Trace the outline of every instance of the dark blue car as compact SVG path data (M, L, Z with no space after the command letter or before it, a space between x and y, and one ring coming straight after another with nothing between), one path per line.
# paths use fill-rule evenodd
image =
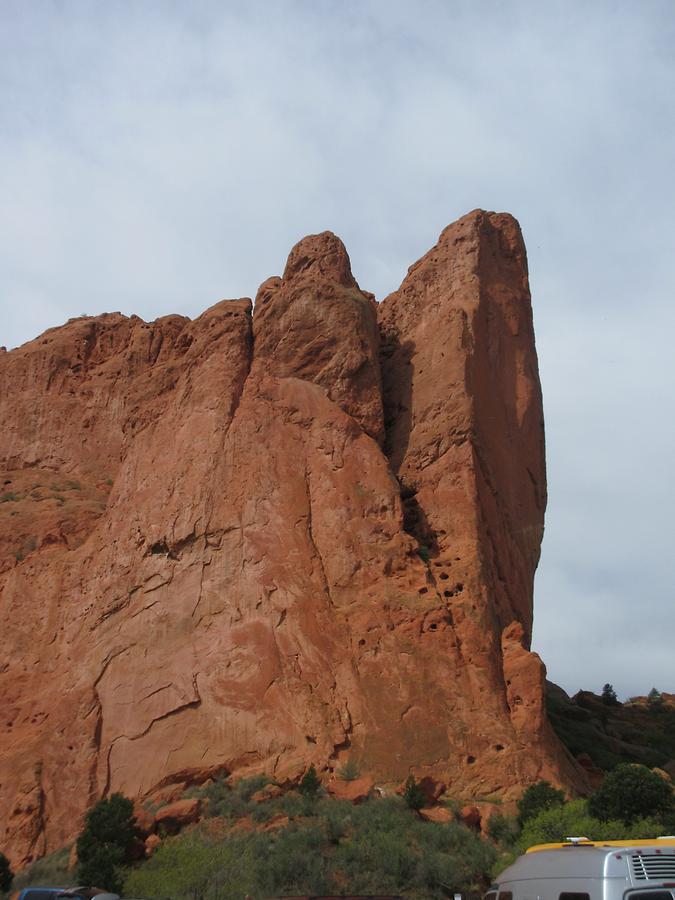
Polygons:
M39 887L31 887L23 889L18 896L18 900L89 900L94 896L99 900L119 900L119 895L108 893L103 894L99 893L94 895L90 889L86 888L79 888L47 887L41 886Z

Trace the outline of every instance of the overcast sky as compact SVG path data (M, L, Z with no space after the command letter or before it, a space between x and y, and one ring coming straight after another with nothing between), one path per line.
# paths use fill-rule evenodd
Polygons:
M260 281L281 271L291 245L305 234L330 228L344 238L360 285L381 298L398 286L410 264L432 246L443 226L476 207L512 212L522 225L528 249L546 421L550 496L542 560L536 584L534 645L548 664L549 676L570 692L612 682L621 696L675 688L674 538L675 392L675 4L671 0L524 2L514 0L235 2L0 0L0 344L13 347L72 316L116 310L150 319L173 311L194 316L222 297L253 296Z

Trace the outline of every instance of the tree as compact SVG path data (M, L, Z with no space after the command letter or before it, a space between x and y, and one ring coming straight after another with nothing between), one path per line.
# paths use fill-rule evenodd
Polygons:
M619 702L618 697L612 685L606 682L602 689L601 697L603 704L610 706L616 705L620 705Z
M660 817L672 811L674 802L672 787L664 779L644 766L625 763L619 765L612 771L606 775L602 783L589 799L589 813L600 820L618 819L629 824L643 817L652 816Z
M414 777L411 773L406 780L404 788L403 797L406 804L409 808L417 811L424 807L427 802L427 797L421 785L416 782Z
M563 791L556 789L547 781L540 781L528 787L518 802L518 821L521 826L539 813L564 804L565 798Z
M602 821L590 814L586 800L575 800L564 804L541 811L525 823L518 844L521 853L536 844L564 841L571 836L584 836L596 841L620 839L635 839L653 837L660 827L656 819L638 819L629 825L617 819Z
M298 789L300 793L309 798L316 798L322 786L321 781L317 774L314 764L312 764L307 771L301 780Z
M13 881L14 875L11 869L9 861L5 855L0 852L0 892L9 892Z
M113 892L121 893L124 882L123 867L130 862L134 845L137 835L133 813L133 802L117 792L108 799L103 799L87 812L85 819L85 827L77 839L78 879L81 883L101 887Z
M660 691L653 687L648 694L647 699L649 709L653 711L659 711L663 706L663 699Z

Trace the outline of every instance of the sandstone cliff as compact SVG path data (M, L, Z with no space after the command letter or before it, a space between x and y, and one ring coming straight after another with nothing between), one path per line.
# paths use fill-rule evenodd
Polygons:
M329 770L349 756L383 783L429 774L445 782L454 797L517 796L520 786L541 777L574 787L580 776L548 726L544 708L544 667L529 648L533 577L539 554L546 498L542 412L524 246L517 223L510 216L474 211L444 231L435 247L411 268L400 289L378 305L355 281L343 243L329 232L303 239L292 251L283 276L262 284L253 310L249 300L222 301L193 321L173 315L148 323L116 313L71 321L0 358L0 612L4 626L0 667L0 845L20 865L74 837L85 807L112 790L143 798L167 785L200 781L213 772L267 771L278 778L295 777L310 763Z

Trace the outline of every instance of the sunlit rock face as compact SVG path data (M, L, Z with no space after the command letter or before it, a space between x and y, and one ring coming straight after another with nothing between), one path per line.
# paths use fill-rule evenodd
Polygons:
M529 649L533 577L539 554L546 498L542 409L523 241L515 219L477 210L445 229L433 250L412 266L400 289L379 304L355 282L344 245L330 232L305 238L292 249L284 274L262 284L253 311L250 300L224 300L193 321L173 315L148 323L116 313L71 321L0 357L0 611L3 629L0 681L0 845L19 866L74 837L86 807L114 790L140 798L223 771L242 774L263 770L279 779L296 778L310 763L327 773L349 757L381 783L398 782L410 772L444 781L453 797L517 796L523 785L540 778L575 788L581 777L552 734L543 708L544 667Z

